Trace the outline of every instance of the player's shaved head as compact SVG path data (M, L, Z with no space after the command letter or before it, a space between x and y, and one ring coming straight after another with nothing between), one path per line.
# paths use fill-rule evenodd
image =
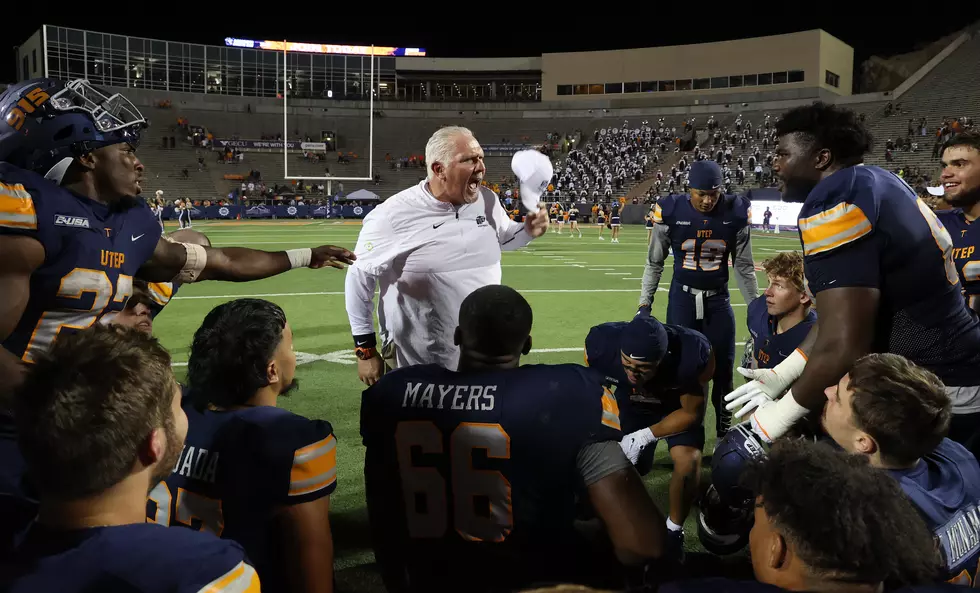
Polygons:
M469 362L475 361L496 366L515 366L520 356L530 351L530 333L533 317L531 307L521 294L509 287L501 285L490 285L475 290L463 300L459 314L459 324L455 336L455 343L461 347L461 369Z

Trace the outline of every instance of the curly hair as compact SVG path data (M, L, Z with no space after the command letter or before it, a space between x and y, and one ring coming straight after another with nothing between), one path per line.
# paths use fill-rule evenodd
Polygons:
M826 149L830 151L833 161L843 166L851 166L861 163L864 155L872 149L873 137L854 112L848 109L820 102L795 108L787 112L776 122L775 129L779 136L795 133L810 145L811 151Z
M779 277L789 280L798 291L805 292L803 258L801 253L796 251L780 252L775 256L763 261L762 266L767 275Z
M225 303L214 308L205 318L201 326L194 334L188 364L188 383L196 404L212 404L222 407L241 405L253 396L257 390L268 385L267 369L282 338L286 322L285 313L277 304L261 299L242 298Z
M76 500L97 494L117 484L130 474L142 446L153 430L162 427L169 441L177 438L172 408L177 386L171 367L171 357L157 339L135 329L113 324L100 324L83 331L59 336L48 352L38 356L14 396L14 407L20 446L33 481L44 496L62 500Z
M912 363L900 355L886 353L868 354L858 360L850 371L848 388L851 392L851 407L856 425L874 438L884 459L902 465L910 464L934 450L946 436L952 416L952 402L939 378L931 372Z
M822 442L815 443L801 439L781 439L774 444L769 454L747 467L743 475L744 483L761 498L761 505L776 531L781 534L815 579L827 579L844 582L906 586L936 582L940 571L940 559L932 534L895 479L883 471L870 466L867 457L849 454Z

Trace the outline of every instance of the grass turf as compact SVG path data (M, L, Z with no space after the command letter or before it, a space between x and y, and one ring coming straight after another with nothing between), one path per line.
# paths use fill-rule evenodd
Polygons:
M343 295L344 273L330 268L321 270L295 270L275 278L247 283L208 282L184 287L157 318L154 331L173 355L178 376L182 377L193 333L213 306L238 297L250 296L272 300L283 308L292 327L299 366L296 372L301 388L279 402L281 406L308 417L330 420L338 438L338 487L330 502L338 589L348 591L383 591L370 547L362 470L364 454L358 432L360 394L363 386L358 380ZM523 292L534 310L534 350L522 360L526 363L583 363L583 341L590 327L601 322L630 319L636 308L647 249L647 232L642 226L623 226L619 245L610 242L608 228L600 242L596 226L583 226L584 238L550 232L521 251L503 253L503 282ZM244 222L198 222L194 228L207 234L215 247L244 246L271 251L324 244L354 248L360 224L329 221ZM655 500L666 513L670 460L665 446L658 447L654 469L644 479ZM754 233L753 250L756 264L778 252L799 249L798 235L792 232L777 235ZM738 345L746 340L745 305L733 277L730 284ZM668 261L654 307L654 315L664 320L673 261ZM685 527L688 549L698 550L695 525L690 517ZM714 448L714 430L708 430L706 452ZM714 427L714 413L709 404L705 426ZM757 272L762 287L766 284L764 274Z

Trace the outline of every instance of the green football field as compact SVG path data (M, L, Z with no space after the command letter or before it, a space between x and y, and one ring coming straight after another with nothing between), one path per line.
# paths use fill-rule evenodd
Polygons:
M211 308L231 299L248 296L271 300L283 307L294 333L300 388L279 404L306 417L327 419L333 425L338 439L338 487L332 498L331 509L338 587L346 591L378 591L383 589L372 564L362 470L364 451L358 435L359 407L362 384L358 381L343 296L344 272L329 268L320 270L295 270L275 278L247 283L208 282L184 287L157 318L154 331L173 355L178 376L182 378L193 334ZM610 243L608 228L600 242L596 226L585 226L583 239L550 232L521 251L503 253L503 282L523 293L534 309L533 350L524 363L583 363L583 342L591 326L602 322L629 319L635 314L645 259L647 230L640 226L623 227L619 244ZM245 246L272 251L325 244L354 248L360 223L325 221L288 221L195 223L194 228L207 234L214 246ZM753 235L753 248L757 271L762 261L780 251L800 249L796 232ZM670 464L665 445L658 447L656 468L645 479L660 507L666 512ZM745 305L733 277L730 284L739 346L746 338ZM660 320L665 318L667 294L673 262L668 261L653 311ZM696 527L690 518L685 529L688 548L697 549ZM714 413L709 405L705 426L714 427ZM713 430L709 430L706 452L714 448ZM762 287L766 285L764 274L757 272ZM743 350L738 346L736 364Z

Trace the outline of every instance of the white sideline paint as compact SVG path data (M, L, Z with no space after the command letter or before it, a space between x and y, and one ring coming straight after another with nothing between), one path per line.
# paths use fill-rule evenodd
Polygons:
M318 361L324 361L347 365L352 365L356 364L356 358L352 350L341 350L320 355L301 352L296 352L296 359L297 365L307 364ZM553 353L584 351L584 346L570 348L554 348L532 349L530 354ZM183 367L187 366L188 362L174 362L171 366L178 367Z

